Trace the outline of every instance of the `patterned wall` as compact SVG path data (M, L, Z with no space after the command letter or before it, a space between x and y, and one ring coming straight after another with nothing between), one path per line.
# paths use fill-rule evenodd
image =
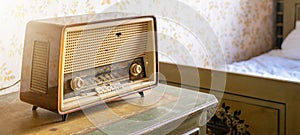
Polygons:
M206 44L206 42L195 42L194 35L189 32L189 30L180 25L180 17L176 22L161 18L158 19L159 49L162 53L161 61L171 61L167 58L178 59L173 61L177 63L184 64L190 64L191 56L194 61L192 65L202 67L213 68L225 63L229 63L246 59L259 54L268 50L274 45L274 4L273 0L198 0L179 0L184 4L196 11L206 20L211 27L219 41L211 45ZM73 15L98 13L106 11L106 9L113 7L111 11L128 11L132 4L141 5L145 6L142 0L84 0L20 0L8 1L0 0L0 53L2 57L0 57L0 88L11 85L20 79L22 50L26 23L30 20L34 19ZM160 12L167 12L180 15L183 19L193 21L193 16L179 14L182 9L167 7ZM1 90L0 94L18 90L18 85L8 90ZM147 0L147 2L151 2L154 6L162 4L162 1L156 0ZM206 35L205 31L198 31L201 35ZM185 49L188 53L180 50ZM199 22L199 27L203 26Z

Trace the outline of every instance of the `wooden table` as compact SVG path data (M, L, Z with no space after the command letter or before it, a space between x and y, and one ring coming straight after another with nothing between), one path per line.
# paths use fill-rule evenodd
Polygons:
M6 95L0 97L0 117L1 121L0 126L0 133L3 134L83 134L168 134L182 134L195 129L199 128L202 133L205 133L205 128L207 114L206 112L217 104L217 99L212 95L162 84L160 84L155 88L145 92L145 97L141 97L137 94L132 95L118 100L118 101L92 107L88 109L70 114L68 121L64 122L61 122L61 117L57 114L40 108L35 111L31 110L31 105L20 101L18 93L14 93Z

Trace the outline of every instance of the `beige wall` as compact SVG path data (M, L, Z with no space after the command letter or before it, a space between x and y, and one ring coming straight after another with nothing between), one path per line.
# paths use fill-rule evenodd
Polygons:
M193 57L194 65L201 67L216 67L222 64L246 59L259 54L268 50L272 47L274 36L274 7L273 0L180 0L199 13L208 22L220 42L207 46L205 42L199 43L191 41L194 35L189 34L188 30L173 22L158 18L158 32L168 36L159 36L159 50L165 54L161 60L168 61L168 57L172 57L176 56L177 63L184 64L191 64L190 56ZM116 7L116 11L126 11L131 4L139 4L139 0L132 0L128 1L120 0L62 0L15 0L13 1L0 1L0 55L0 88L10 85L19 80L21 69L21 62L24 34L26 23L30 20L34 19L73 15L102 12L113 5ZM180 12L181 9L167 7L168 11ZM193 16L185 15L182 18L193 20ZM158 0L153 0L154 5L158 5L162 2ZM180 50L187 49L188 54ZM12 90L18 90L18 86L15 86ZM171 44L164 44L167 39ZM172 42L172 40L178 40L179 42ZM0 91L1 95L6 91ZM205 31L200 33L206 35ZM180 19L176 20L180 23Z

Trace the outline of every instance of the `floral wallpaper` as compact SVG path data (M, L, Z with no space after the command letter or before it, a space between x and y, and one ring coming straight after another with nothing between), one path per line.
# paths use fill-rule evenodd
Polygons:
M0 94L8 93L19 89L19 84L7 89L3 89L15 83L20 79L22 56L23 43L26 24L29 20L35 19L84 14L91 14L111 11L124 12L133 12L139 14L159 14L158 20L158 47L160 52L160 61L167 61L182 64L208 68L215 68L224 64L247 59L260 54L271 49L274 44L275 34L275 4L273 0L175 0L166 1L156 0L60 0L20 0L8 1L0 0L0 53L2 57L0 57ZM193 10L197 14L201 15L203 22L197 22L195 16L191 14L184 14L184 9L180 8L181 4ZM174 20L163 17L169 15L174 16ZM208 31L214 35L215 39L210 39ZM170 4L175 1L179 3L175 5ZM152 9L150 12L145 10L147 8ZM197 27L185 27L185 25ZM133 10L132 6L138 7ZM169 5L174 6L164 8ZM196 38L201 36L200 40Z

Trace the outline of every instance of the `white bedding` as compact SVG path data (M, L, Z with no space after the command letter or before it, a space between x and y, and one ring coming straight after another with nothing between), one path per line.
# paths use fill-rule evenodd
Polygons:
M227 71L230 72L240 73L253 75L276 79L291 81L295 81L300 82L300 61L298 60L294 60L286 58L284 56L281 51L282 50L273 50L269 52L253 58L249 60L235 63L227 65L226 66Z

